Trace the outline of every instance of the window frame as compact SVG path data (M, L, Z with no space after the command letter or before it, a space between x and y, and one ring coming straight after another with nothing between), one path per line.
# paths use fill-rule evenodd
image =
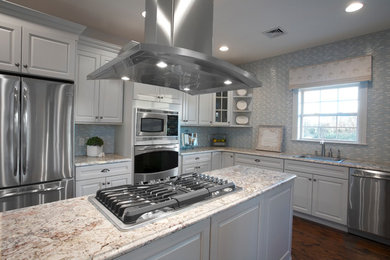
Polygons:
M297 89L293 89L293 111L292 134L292 140L298 141L313 142L318 142L322 140L319 138L317 139L303 138L300 136L299 123L299 94L300 90L316 89L325 88L336 88L352 86L358 86L359 95L358 98L357 126L357 141L328 140L323 140L328 143L353 144L366 145L367 117L367 96L368 82L354 82L352 83L343 84L327 85L317 86L301 88Z

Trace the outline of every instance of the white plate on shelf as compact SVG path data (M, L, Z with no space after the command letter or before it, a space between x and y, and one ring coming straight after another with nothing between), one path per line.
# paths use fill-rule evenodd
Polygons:
M237 90L237 95L240 96L245 96L247 94L247 90L245 89L241 89Z
M243 125L248 124L249 120L250 119L246 116L237 116L236 119L236 123L239 125Z
M236 106L238 110L244 110L246 109L248 105L246 101L245 100L241 100L237 102Z

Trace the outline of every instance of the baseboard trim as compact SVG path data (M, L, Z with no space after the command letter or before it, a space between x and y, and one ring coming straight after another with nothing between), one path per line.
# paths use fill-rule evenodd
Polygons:
M329 221L313 216L298 212L294 211L293 210L293 215L304 219L318 223L323 225L328 226L332 228L337 229L344 232L348 232L347 226L345 225L343 225Z

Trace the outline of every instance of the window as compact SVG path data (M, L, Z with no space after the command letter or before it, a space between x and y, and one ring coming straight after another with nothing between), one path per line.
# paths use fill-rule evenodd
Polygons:
M294 128L296 139L300 140L316 141L323 140L332 142L349 143L365 144L366 120L366 111L367 89L365 83L355 83L353 84L347 84L297 89L293 96L295 97L294 104Z

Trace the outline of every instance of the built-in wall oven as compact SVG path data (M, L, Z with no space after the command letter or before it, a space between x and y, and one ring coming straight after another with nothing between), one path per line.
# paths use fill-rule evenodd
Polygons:
M178 176L179 172L179 128L179 113L175 111L152 109L136 108L135 124L136 128L135 135L134 158L134 183L144 183L156 180L166 179L171 177Z

